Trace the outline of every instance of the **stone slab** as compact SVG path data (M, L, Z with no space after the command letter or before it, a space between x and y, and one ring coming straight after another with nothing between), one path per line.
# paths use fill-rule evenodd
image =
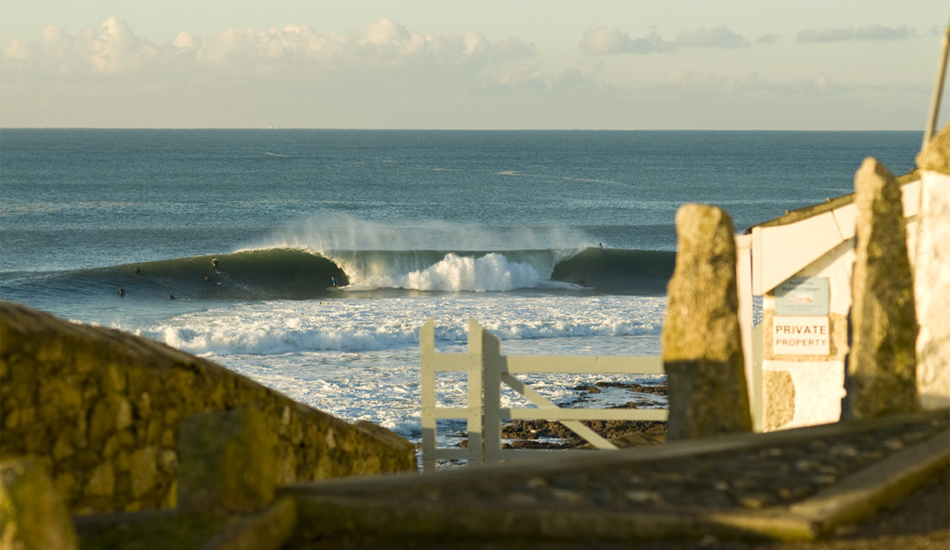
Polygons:
M812 540L874 513L879 507L922 484L950 462L950 410L933 413L848 422L763 434L745 434L624 451L580 453L532 462L443 472L409 478L401 475L362 481L340 481L283 488L280 493L298 499L298 536L321 538L358 534L390 540L407 537L417 540L550 540L619 541L706 537L790 540ZM623 488L639 467L656 475L680 475L675 462L684 460L697 468L716 460L736 463L744 453L796 466L808 466L808 459L797 458L789 449L809 447L818 439L832 442L825 456L842 450L841 458L849 454L847 441L861 441L893 452L839 478L834 477L819 490L791 496L789 501L771 505L764 496L759 507L753 490L740 507L654 501L650 490L636 491ZM750 474L741 463L733 475L706 478L711 487L724 483L739 483ZM910 432L928 425L910 444L890 435ZM606 500L591 499L601 481L607 489ZM684 486L695 494L698 490L688 478ZM617 507L611 497L626 504ZM820 476L820 469L806 475Z

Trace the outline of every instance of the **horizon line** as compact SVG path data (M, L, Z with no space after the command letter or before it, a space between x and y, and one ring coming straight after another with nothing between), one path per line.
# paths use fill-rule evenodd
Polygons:
M758 128L736 129L698 128L642 128L638 129L592 128L413 128L409 127L403 128L313 127L205 127L118 127L68 126L0 126L0 130L138 130L161 131L189 131L226 130L245 131L249 130L262 131L417 131L502 132L667 132L823 132L924 132L924 130L894 129L770 129Z

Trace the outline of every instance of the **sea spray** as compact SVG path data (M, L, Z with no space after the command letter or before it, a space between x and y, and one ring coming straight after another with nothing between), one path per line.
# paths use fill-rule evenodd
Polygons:
M596 244L595 240L580 229L556 225L534 226L486 226L467 223L456 223L439 220L422 220L381 222L339 213L333 213L290 222L270 238L255 244L250 248L274 248L284 247L305 249L322 253L342 250L359 251L375 250L382 251L409 251L442 250L451 251L474 250L493 251L558 249L578 251Z

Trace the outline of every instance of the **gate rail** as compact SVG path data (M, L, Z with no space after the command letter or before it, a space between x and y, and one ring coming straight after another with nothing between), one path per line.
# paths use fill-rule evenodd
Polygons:
M437 459L467 460L469 465L480 465L522 458L537 457L540 453L550 457L551 450L502 449L501 432L503 419L537 420L542 419L559 421L598 449L617 450L616 446L583 424L585 420L664 421L668 419L668 409L567 409L559 407L513 375L524 373L571 373L664 374L662 359L658 357L612 356L502 356L499 339L483 328L473 319L469 318L468 352L461 354L441 354L434 351L434 320L430 318L420 330L421 384L423 447L423 471L434 471ZM467 372L467 401L465 407L438 407L436 403L435 380L437 372ZM436 425L438 419L466 419L469 438L467 448L437 448ZM501 407L502 383L508 386L534 404L533 408Z

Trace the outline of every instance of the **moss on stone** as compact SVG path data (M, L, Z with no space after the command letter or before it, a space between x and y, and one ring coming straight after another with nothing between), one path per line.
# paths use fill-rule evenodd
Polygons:
M930 140L917 157L917 161L918 167L922 170L941 173L941 174L950 175L950 124L949 124Z
M28 550L72 550L76 548L76 537L65 506L60 499L45 469L33 461L23 460L0 463L0 548L14 548Z
M106 512L174 506L177 501L178 427L184 416L251 405L262 413L268 430L277 435L276 452L281 462L273 468L281 485L331 477L417 470L412 444L386 430L360 428L298 403L225 368L146 339L108 329L74 324L15 304L0 301L0 351L2 419L0 455L3 459L33 455L45 458L61 482L70 489L62 494L72 512Z
M123 550L129 548L131 542L137 550L164 550L172 548L200 548L228 526L230 519L223 514L197 515L163 513L165 514L145 514L129 516L126 521L100 522L77 522L78 539L83 550Z

